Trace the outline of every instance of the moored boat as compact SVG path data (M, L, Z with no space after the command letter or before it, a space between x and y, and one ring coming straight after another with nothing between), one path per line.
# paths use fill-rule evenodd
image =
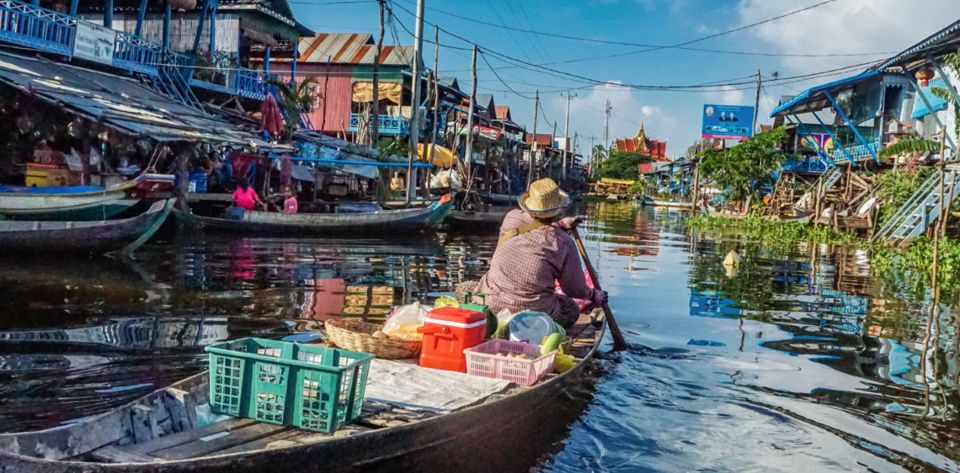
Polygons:
M100 415L41 431L0 434L0 461L8 473L107 472L321 471L325 472L370 471L503 471L531 465L552 445L585 406L592 377L588 375L605 328L603 323L595 323L590 314L582 314L576 325L567 331L572 339L569 353L577 357L576 365L564 373L553 376L532 387L509 386L498 392L485 394L472 403L441 412L424 410L390 399L367 400L357 421L330 435L232 417L205 423L200 419L208 416L209 378L206 371Z
M485 233L490 233L495 234L499 229L500 225L506 215L513 208L507 207L491 207L478 211L473 211L453 210L445 221L446 226L455 229L482 230Z
M238 219L204 216L178 210L174 211L178 220L188 226L218 230L243 232L247 234L281 235L290 234L342 235L347 234L376 234L388 231L402 231L417 232L436 227L449 215L452 205L452 195L448 194L427 207L347 213L309 213L287 214L277 212L247 211Z
M643 206L648 206L672 208L687 210L693 210L694 206L693 203L676 201L658 200L648 196L643 196L639 198Z
M0 221L0 251L86 252L101 253L120 250L131 252L151 237L159 228L173 207L174 199L155 201L149 209L137 216L122 219L97 221L24 221L20 220Z
M143 173L132 179L110 187L96 186L72 186L52 187L0 186L0 215L6 219L29 220L48 220L81 221L105 220L116 216L136 204L139 200L126 198L128 193L135 193L152 191L167 184L171 176Z
M746 217L746 215L736 212L726 210L722 210L710 205L707 205L702 207L702 208L707 215L713 217L721 217L736 220L740 220Z

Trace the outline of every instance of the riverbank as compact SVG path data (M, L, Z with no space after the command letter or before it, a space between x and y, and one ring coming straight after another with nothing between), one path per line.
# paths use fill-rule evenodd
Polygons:
M757 216L748 216L740 220L715 216L695 215L685 221L688 229L712 233L741 235L767 246L787 247L802 243L826 244L863 249L870 252L874 268L881 277L897 279L909 287L922 288L929 286L933 256L933 240L927 237L916 238L904 247L894 247L885 243L872 242L853 233L838 231L830 228L793 222L780 222ZM940 239L938 253L939 281L943 290L950 293L960 293L960 274L956 274L960 266L960 240L948 236Z

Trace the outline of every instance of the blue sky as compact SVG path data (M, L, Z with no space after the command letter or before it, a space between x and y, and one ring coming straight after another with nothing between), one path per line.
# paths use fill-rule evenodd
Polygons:
M498 105L510 105L514 120L533 129L533 91L540 88L543 111L538 120L538 132L552 132L554 121L562 135L566 99L559 90L572 89L570 134L578 133L580 152L587 153L593 136L599 144L603 135L603 102L608 99L613 103L610 138L632 136L643 121L649 136L668 140L668 155L680 155L698 136L703 103L753 104L755 88L750 84L716 88L712 91L676 92L637 90L619 86L590 84L581 80L517 67L495 56L500 54L597 80L628 84L669 85L739 82L760 70L765 77L777 72L783 77L822 71L884 58L884 53L902 50L960 17L953 0L927 0L913 7L903 0L837 0L814 9L756 27L689 45L698 48L768 54L764 56L665 49L640 53L637 46L599 44L514 31L462 19L456 16L522 29L608 41L644 44L674 44L736 28L817 3L823 0L468 0L426 0L425 20L479 44L489 62L509 87L502 84L482 59L478 60L478 93L493 93ZM290 0L299 21L318 32L377 32L377 9L374 0ZM470 91L470 52L447 47L465 48L471 45L441 31L440 74L459 76L461 88ZM836 76L763 88L761 96L761 124L780 95L792 95L812 85L842 77ZM413 32L413 17L404 10L415 11L415 0L391 0L399 23L395 30L402 43L413 43L405 28ZM430 66L433 61L433 45L425 43L424 61ZM385 44L395 42L388 26ZM426 25L427 38L433 39L433 27ZM819 54L823 57L797 57L793 54Z

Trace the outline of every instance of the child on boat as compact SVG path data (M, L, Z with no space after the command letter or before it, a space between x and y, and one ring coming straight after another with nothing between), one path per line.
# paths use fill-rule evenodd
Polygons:
M586 284L577 246L567 231L579 223L576 218L559 218L572 201L551 178L534 181L528 191L518 198L521 209L513 210L506 215L500 230L500 240L491 261L489 270L479 282L469 281L457 286L458 297L468 292L486 294L485 302L495 314L505 308L513 312L528 310L545 312L567 329L579 318L579 306L570 298L585 299L598 306L603 305L607 299L606 291L591 288ZM557 281L564 294L556 293Z
M283 204L282 213L287 214L294 214L298 213L298 203L296 194L291 187L285 187L284 194L286 198Z

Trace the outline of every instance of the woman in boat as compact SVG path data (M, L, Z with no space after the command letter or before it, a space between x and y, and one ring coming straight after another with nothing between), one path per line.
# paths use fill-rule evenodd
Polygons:
M228 214L236 219L239 213L242 217L242 211L250 211L255 209L258 205L263 207L263 204L255 190L246 179L241 179L235 191L233 192L234 206Z
M586 282L577 246L567 231L577 225L578 219L573 217L559 219L572 201L552 179L546 178L532 183L528 191L518 198L521 209L514 209L506 215L500 230L500 238L488 271L479 282L470 281L459 284L456 291L460 297L468 292L485 294L485 302L494 313L507 309L512 312L531 310L545 312L566 329L575 323L581 310L572 298L587 300L596 305L603 305L607 299L607 292L589 287ZM556 293L557 283L564 294Z

